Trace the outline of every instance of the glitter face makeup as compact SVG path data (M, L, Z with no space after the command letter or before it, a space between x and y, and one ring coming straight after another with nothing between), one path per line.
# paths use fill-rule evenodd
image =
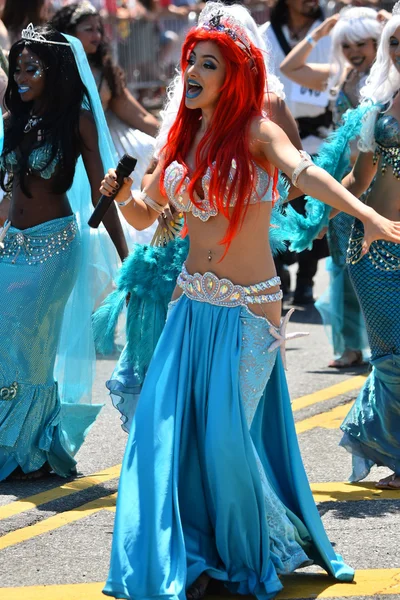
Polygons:
M25 48L18 56L15 70L13 77L18 87L18 91L21 97L24 102L30 102L39 98L42 94L44 90L45 80L45 69L39 58L29 48Z

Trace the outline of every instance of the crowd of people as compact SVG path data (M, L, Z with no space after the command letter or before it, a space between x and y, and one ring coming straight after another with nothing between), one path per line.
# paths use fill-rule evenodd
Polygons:
M103 593L118 599L161 597L198 600L219 587L269 600L282 589L281 575L315 563L339 581L352 581L354 572L334 550L323 528L301 459L285 376L287 338L286 330L292 310L281 318L283 296L289 291L287 263L299 262L293 303L313 303L313 282L319 258L329 254L330 288L316 305L331 335L334 359L329 366L338 369L361 364L370 351L371 373L342 425L341 445L352 454L351 482L363 480L375 465L390 468L391 474L375 483L380 488L400 489L400 332L397 318L400 264L400 2L386 10L372 2L338 8L315 0L278 0L271 4L269 21L258 25L245 6L211 1L196 5L197 18L182 40L179 60L160 115L147 111L137 99L107 37L107 15L138 10L137 3L29 2L31 11L13 13L7 0L2 15L1 79L4 90L0 166L4 222L0 232L0 446L0 480L76 475L76 455L102 407L91 402L97 351L114 351L114 333L119 314L126 307L126 345L106 386L129 434L121 473L109 577ZM87 223L100 193L113 199L99 229L91 229ZM139 160L133 176L119 180L114 164L126 152ZM117 287L99 306L112 283Z

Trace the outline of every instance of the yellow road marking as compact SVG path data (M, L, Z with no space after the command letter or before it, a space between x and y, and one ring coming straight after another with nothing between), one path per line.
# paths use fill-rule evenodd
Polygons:
M328 429L335 429L339 427L343 419L351 408L349 404L344 405L340 405L329 411L315 415L311 417L297 422L296 425L296 430L297 434L303 433L310 430L318 427Z
M92 501L73 509L56 515L27 527L10 532L0 538L0 550L10 547L54 530L89 516L104 509L113 511L115 505L117 493L115 493Z
M299 598L350 598L355 596L396 595L400 595L400 569L378 569L374 570L364 570L356 572L355 582L349 583L338 583L325 575L316 575L312 576L300 574L291 575L283 578L284 590L277 596L277 600L295 600Z
M326 400L335 398L346 393L359 389L364 385L367 375L360 375L351 377L344 381L334 385L296 399L292 403L292 410L296 411Z
M370 597L376 595L400 595L400 569L378 569L357 571L354 583L338 583L330 577L323 575L296 574L282 578L284 590L277 596L277 600L287 600L325 598L350 598L356 596ZM46 600L106 600L101 593L105 583L88 583L84 584L57 585L11 588L0 588L2 600ZM214 597L210 596L210 600Z
M76 479L70 482L41 493L16 501L0 507L0 520L11 517L54 500L59 499L119 477L121 465L117 465L108 468L93 475Z
M315 502L338 501L349 501L372 500L395 499L400 501L400 491L387 489L383 490L377 489L374 482L358 483L334 482L329 482L325 483L314 483L310 484Z

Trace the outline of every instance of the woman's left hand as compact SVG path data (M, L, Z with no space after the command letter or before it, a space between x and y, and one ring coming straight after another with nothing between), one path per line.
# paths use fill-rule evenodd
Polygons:
M368 216L364 221L364 238L362 248L362 254L368 253L370 245L373 241L380 240L388 241L400 244L400 222L394 222L380 215L372 209Z

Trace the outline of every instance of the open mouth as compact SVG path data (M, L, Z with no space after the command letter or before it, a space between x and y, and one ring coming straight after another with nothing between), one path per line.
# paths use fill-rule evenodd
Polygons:
M196 81L190 79L187 81L186 90L186 97L191 99L195 98L199 96L203 89L201 85L196 82Z
M365 57L353 57L355 58L350 58L350 60L351 64L357 67L357 66L361 66L365 60Z
M21 94L23 94L29 91L31 89L27 86L21 86L18 88L18 92Z

